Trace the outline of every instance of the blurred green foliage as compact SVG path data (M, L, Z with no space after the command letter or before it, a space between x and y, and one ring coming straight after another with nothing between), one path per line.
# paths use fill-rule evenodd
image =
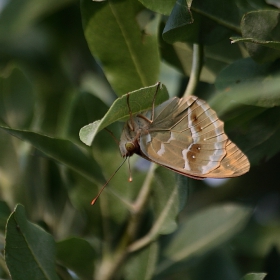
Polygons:
M280 130L280 42L279 1L251 0L194 0L190 1L158 0L111 0L105 1L75 0L8 0L0 2L0 226L1 233L0 279L92 279L101 280L118 279L133 280L150 279L269 280L280 279L280 174L279 170ZM100 188L119 166L122 160L117 146L111 136L103 130L97 134L90 148L80 141L79 132L82 127L103 118L115 99L128 92L135 91L135 107L146 108L140 88L152 86L158 81L164 83L170 96L183 96L194 63L192 47L195 43L203 49L202 70L194 94L208 101L225 123L225 130L230 137L248 156L251 163L251 172L239 178L216 181L210 180L198 181L180 176L169 170L148 163L135 155L131 159L133 182L128 182L129 175L126 166L120 169L95 205L89 205ZM106 123L117 138L121 134L122 123L111 120ZM118 116L119 111L113 106L114 116Z

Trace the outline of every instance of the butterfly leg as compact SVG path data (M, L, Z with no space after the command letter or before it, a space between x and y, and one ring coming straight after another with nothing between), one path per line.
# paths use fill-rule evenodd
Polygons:
M152 106L152 110L151 123L153 122L154 118L155 104L155 102L156 96L158 92L161 85L160 81L159 83L158 81L156 91L153 98Z
M129 128L133 131L135 130L134 125L133 119L132 112L129 102L130 93L128 93L127 96L127 104L129 111L130 118L130 122L128 122L128 124Z
M160 81L159 83L158 81L157 86L153 99L152 104L152 108L151 119L149 119L143 115L139 114L136 116L139 117L145 120L149 123L152 124L154 119L155 104L155 100L158 92L161 85Z

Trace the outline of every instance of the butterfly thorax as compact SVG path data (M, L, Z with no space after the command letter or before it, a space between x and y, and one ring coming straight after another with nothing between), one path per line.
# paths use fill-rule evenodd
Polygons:
M147 121L136 116L137 117L134 117L126 123L123 129L120 140L119 147L122 157L129 157L133 155L134 153L139 154L140 154L140 150L139 139L142 133L143 134L147 133L147 129L148 129L147 125Z

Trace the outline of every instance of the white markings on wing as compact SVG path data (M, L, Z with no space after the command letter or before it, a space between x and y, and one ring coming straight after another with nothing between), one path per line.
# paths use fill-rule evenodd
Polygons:
M161 146L160 151L159 149L157 153L160 157L161 156L165 153L165 147L163 143L161 143Z
M170 135L170 137L166 143L170 143L172 140L176 140L176 139L173 134L173 132L171 132Z
M182 155L185 162L184 170L185 168L185 170L189 170L190 171L191 170L187 157L187 155L189 151L189 149L186 149L182 150Z
M150 141L151 143L151 136L149 132L146 137L146 143L147 145Z

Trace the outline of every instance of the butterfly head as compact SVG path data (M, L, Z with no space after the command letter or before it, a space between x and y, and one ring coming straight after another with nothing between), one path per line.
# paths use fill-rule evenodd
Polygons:
M121 141L119 146L122 157L129 157L131 156L139 150L139 146L137 142L127 141Z

